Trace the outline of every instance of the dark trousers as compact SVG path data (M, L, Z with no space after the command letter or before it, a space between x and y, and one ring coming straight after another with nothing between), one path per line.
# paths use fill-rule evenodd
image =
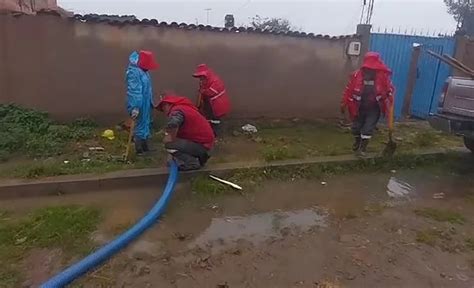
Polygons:
M211 105L209 100L205 99L203 103L202 112L202 113L209 122L213 130L214 134L216 137L221 136L221 119L215 116Z
M198 169L205 165L210 157L207 149L203 145L187 140L178 138L173 141L165 144L165 147L168 151L174 158L177 162L180 170L193 170Z
M374 106L366 108L361 107L358 115L353 122L352 127L352 132L354 136L359 137L363 139L370 139L373 134L381 114L380 109L378 105L374 105Z

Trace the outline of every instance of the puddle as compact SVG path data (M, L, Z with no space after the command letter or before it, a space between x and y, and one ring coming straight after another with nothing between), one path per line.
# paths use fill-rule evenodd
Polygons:
M390 198L395 199L404 199L408 200L410 199L410 195L414 192L415 192L413 187L409 184L395 177L390 177L389 181L387 185L387 193Z
M212 219L210 226L191 243L188 246L189 249L198 248L210 248L214 252L227 248L240 240L248 241L254 245L258 245L270 239L278 239L290 233L301 233L306 232L313 228L322 228L327 227L327 223L328 213L322 210L310 209L303 209L303 210L284 212L273 212L257 214L243 217L232 217L216 218Z

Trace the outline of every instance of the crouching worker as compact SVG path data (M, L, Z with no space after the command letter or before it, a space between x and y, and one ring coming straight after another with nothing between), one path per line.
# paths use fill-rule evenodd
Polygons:
M148 141L151 135L151 125L153 106L152 86L151 79L149 72L151 70L157 69L158 66L151 51L140 51L139 53L133 52L129 57L129 65L126 71L127 97L127 110L131 118L135 121L134 134L134 139L136 154L141 155L151 150Z
M393 92L394 88L390 79L391 71L382 61L379 54L374 52L369 52L365 55L362 67L353 73L345 90L341 104L341 111L348 110L352 123L352 132L355 138L353 146L353 150L360 156L364 156L368 145L381 115L387 115L393 102Z
M224 83L217 74L213 71L205 64L200 64L197 68L193 75L193 77L199 78L200 82L199 87L199 93L197 107L210 123L216 136L219 134L222 118L230 112L230 102Z
M176 162L181 171L186 171L199 169L205 165L210 156L209 152L213 147L215 139L212 129L209 123L199 112L192 102L188 98L175 95L168 93L162 99L156 108L168 117L165 132L164 142L165 147Z

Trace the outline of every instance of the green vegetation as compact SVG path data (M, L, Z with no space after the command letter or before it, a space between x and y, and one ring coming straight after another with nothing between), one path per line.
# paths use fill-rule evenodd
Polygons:
M429 229L431 230L418 231L416 237L416 241L430 246L435 246L441 234L439 231L433 229Z
M474 251L474 238L469 238L465 240L465 241L467 248L468 248L473 251Z
M227 191L227 187L223 184L214 180L211 179L205 176L200 175L196 177L191 180L191 191L198 194L206 197L211 196L216 196L221 194Z
M36 157L39 156L51 156L60 154L69 142L83 140L92 137L96 126L92 121L83 119L78 120L68 125L58 125L52 122L48 117L47 113L21 108L15 105L9 104L2 104L0 107L0 150L2 153L1 158L5 160L17 153L25 154Z
M260 147L261 158L268 162L273 161L289 159L298 159L319 156L330 156L351 154L352 136L349 129L344 129L334 124L328 123L285 123L280 127L272 125L263 127L253 139L258 138L256 146ZM407 125L403 124L396 127L395 136L399 143L397 153L410 153L416 150L431 148L452 147L461 147L462 143L459 137L442 134L427 127L422 127L414 125ZM369 152L379 152L383 150L388 136L388 131L382 127L375 135L369 146Z
M20 287L19 282L21 278L19 274L21 260L26 255L29 250L36 248L60 248L65 259L75 255L82 255L91 251L93 245L90 239L90 235L96 228L100 219L99 213L96 209L74 206L64 206L60 207L53 207L40 209L33 212L24 218L18 219L9 218L9 213L4 211L0 213L0 258L2 262L10 264L0 266L0 287Z
M414 211L416 215L432 219L439 222L448 222L454 224L464 224L466 221L465 217L457 212L449 210L440 209L432 208L424 208L422 209L418 209Z
M0 178L32 178L87 173L102 173L124 169L128 169L163 166L166 152L162 150L149 157L133 159L132 163L123 163L121 160L126 147L128 132L115 128L116 139L111 141L99 136L105 127L99 128L92 120L80 119L66 125L56 123L49 119L46 113L11 105L2 104L0 108L0 161ZM332 123L295 121L257 122L258 133L250 136L239 133L240 124L233 130L228 131L227 135L217 148L210 162L225 162L254 161L263 160L269 162L290 159L302 159L312 157L351 154L352 137L349 129L340 127ZM461 139L454 137L440 134L427 127L413 124L409 125L398 125L394 135L399 142L398 156L419 149L461 146ZM382 151L387 137L387 130L380 129L369 146L369 152ZM156 133L152 139L154 147L161 147L162 134ZM91 150L95 147L102 147L101 151Z

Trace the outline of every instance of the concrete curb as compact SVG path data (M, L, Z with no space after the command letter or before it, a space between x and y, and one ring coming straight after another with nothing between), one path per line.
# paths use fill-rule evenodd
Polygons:
M65 176L51 177L38 180L17 179L4 181L0 182L0 199L6 199L28 197L32 197L90 192L106 191L147 186L154 185L159 187L164 184L168 176L168 172L165 167L157 168L124 170L103 174L86 174ZM302 165L327 163L329 164L350 162L361 160L352 155L343 155L341 156L331 156L270 162L240 162L210 165L204 169L199 171L187 172L181 173L180 178L185 179L202 174L212 173L221 174L239 169L256 168L281 167L288 167ZM450 152L465 152L468 150L462 149L438 149L413 153L418 156L441 155ZM376 154L368 156L367 159L371 159L380 158Z

